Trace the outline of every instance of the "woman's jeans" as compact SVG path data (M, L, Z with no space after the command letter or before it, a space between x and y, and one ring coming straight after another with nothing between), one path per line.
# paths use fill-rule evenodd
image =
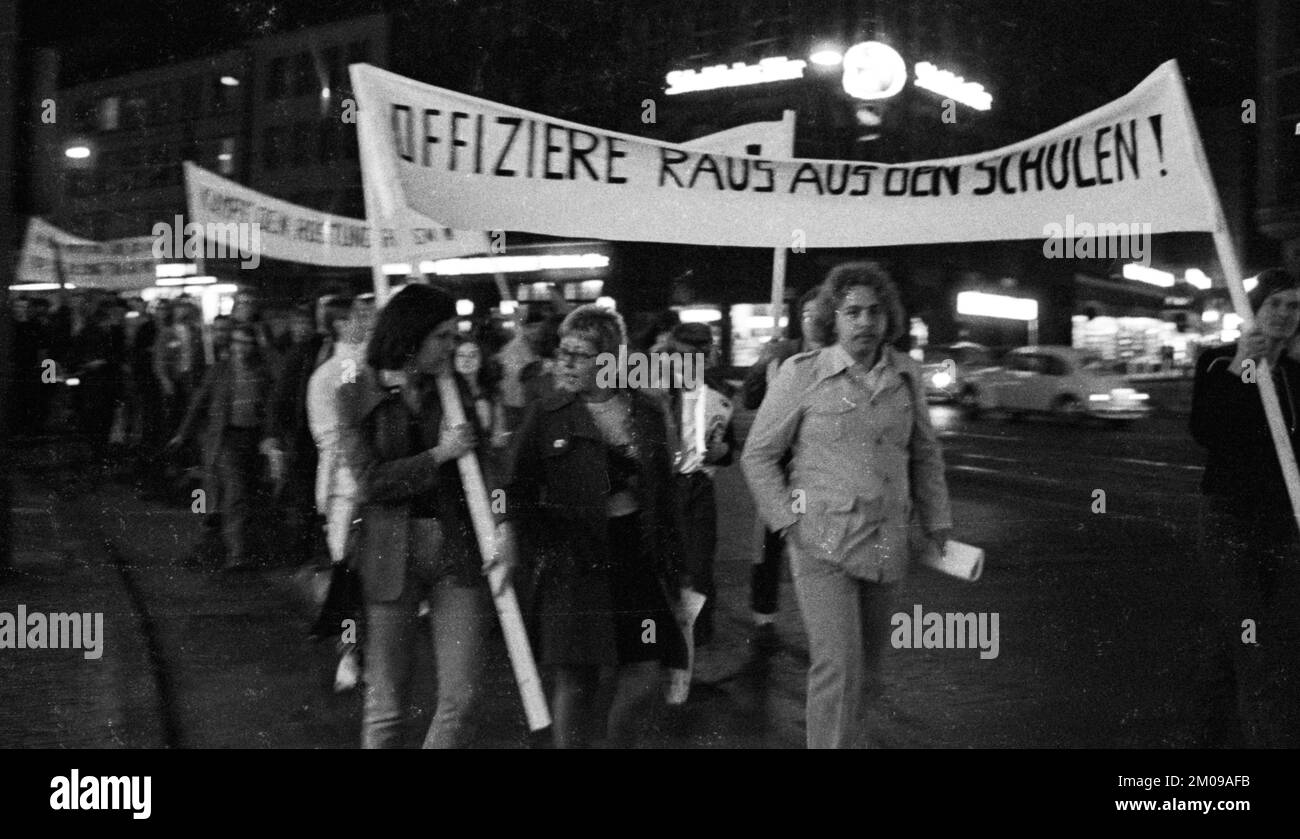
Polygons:
M880 664L890 636L891 619L898 587L898 583L880 584L851 577L832 564L802 555L791 539L790 543L792 575L798 602L809 639L811 661L808 679L806 707L807 743L809 749L853 748L865 745L867 702L881 687Z
M410 572L398 601L366 604L365 687L362 748L392 748L401 747L415 653L424 640L417 615L421 599L428 601L433 652L436 663L438 688L437 707L422 747L426 748L456 748L469 742L467 722L478 691L480 667L486 638L488 611L485 585L461 586L446 576L429 584Z

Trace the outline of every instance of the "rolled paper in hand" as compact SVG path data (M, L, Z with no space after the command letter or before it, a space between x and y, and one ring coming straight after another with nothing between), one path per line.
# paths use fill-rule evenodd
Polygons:
M931 544L923 553L921 557L922 564L944 574L969 582L977 581L982 573L985 552L980 548L950 540L946 544L946 549L942 554Z

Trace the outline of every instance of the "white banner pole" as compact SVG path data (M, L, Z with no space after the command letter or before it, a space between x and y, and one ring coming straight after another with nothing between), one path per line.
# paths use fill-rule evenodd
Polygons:
M530 730L537 731L552 724L514 589L507 577L505 570L498 565L489 572L489 583L502 627L512 667L521 695ZM457 460L480 551L484 558L495 554L496 542L495 524L477 455L472 450ZM452 426L462 424L466 419L455 383L448 373L437 378L444 415Z
M772 341L779 341L783 335L780 321L784 308L784 297L787 261L787 252L785 246L774 249L773 258L771 296L771 308L773 319ZM794 157L794 147L796 112L792 110L784 110L782 118L786 147L779 150L783 157ZM793 313L791 317L799 317L801 313Z

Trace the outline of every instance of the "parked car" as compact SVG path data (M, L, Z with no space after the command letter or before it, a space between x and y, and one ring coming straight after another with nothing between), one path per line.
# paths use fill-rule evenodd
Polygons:
M969 415L994 410L1017 416L1034 413L1046 413L1070 420L1086 417L1098 418L1122 425L1150 414L1149 395L1137 391L1117 370L1117 364L1088 351L1062 346L1028 346L1013 350L1006 355L1001 365L974 372L966 376L959 392L958 402Z
M968 341L963 341L948 345L934 345L923 348L923 374L928 398L940 401L951 401L957 399L967 375L977 370L992 366L994 353L986 346Z

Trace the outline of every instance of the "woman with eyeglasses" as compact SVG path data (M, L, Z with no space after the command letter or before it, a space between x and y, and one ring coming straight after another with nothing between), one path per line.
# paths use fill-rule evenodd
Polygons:
M1189 430L1208 455L1203 475L1199 552L1209 618L1212 670L1207 673L1209 700L1202 709L1212 746L1293 747L1300 745L1300 708L1296 708L1296 690L1285 690L1286 679L1296 679L1297 609L1300 604L1300 537L1258 389L1261 361L1268 364L1293 452L1300 451L1300 364L1286 353L1300 326L1300 282L1278 267L1262 272L1249 296L1256 323L1237 343L1205 351L1197 361ZM1256 627L1254 639L1245 639L1246 620Z
M506 531L513 538L515 525L529 540L536 581L535 612L539 659L553 676L553 737L557 748L580 747L599 742L618 747L632 746L661 686L660 664L685 668L686 648L665 593L678 591L682 552L672 496L672 458L666 415L659 401L643 392L608 387L620 349L627 341L623 319L614 311L588 304L571 312L562 323L553 390L529 408L511 446L506 473Z
M795 590L809 638L811 662L807 698L807 739L809 748L852 748L865 744L868 701L880 686L880 661L888 640L896 593L910 562L913 521L942 550L952 525L940 447L931 426L918 364L889 345L901 336L907 324L896 286L880 266L866 262L839 265L827 276L818 299L818 311L835 343L817 352L798 355L783 365L759 410L742 455L742 466L762 519L789 544Z

